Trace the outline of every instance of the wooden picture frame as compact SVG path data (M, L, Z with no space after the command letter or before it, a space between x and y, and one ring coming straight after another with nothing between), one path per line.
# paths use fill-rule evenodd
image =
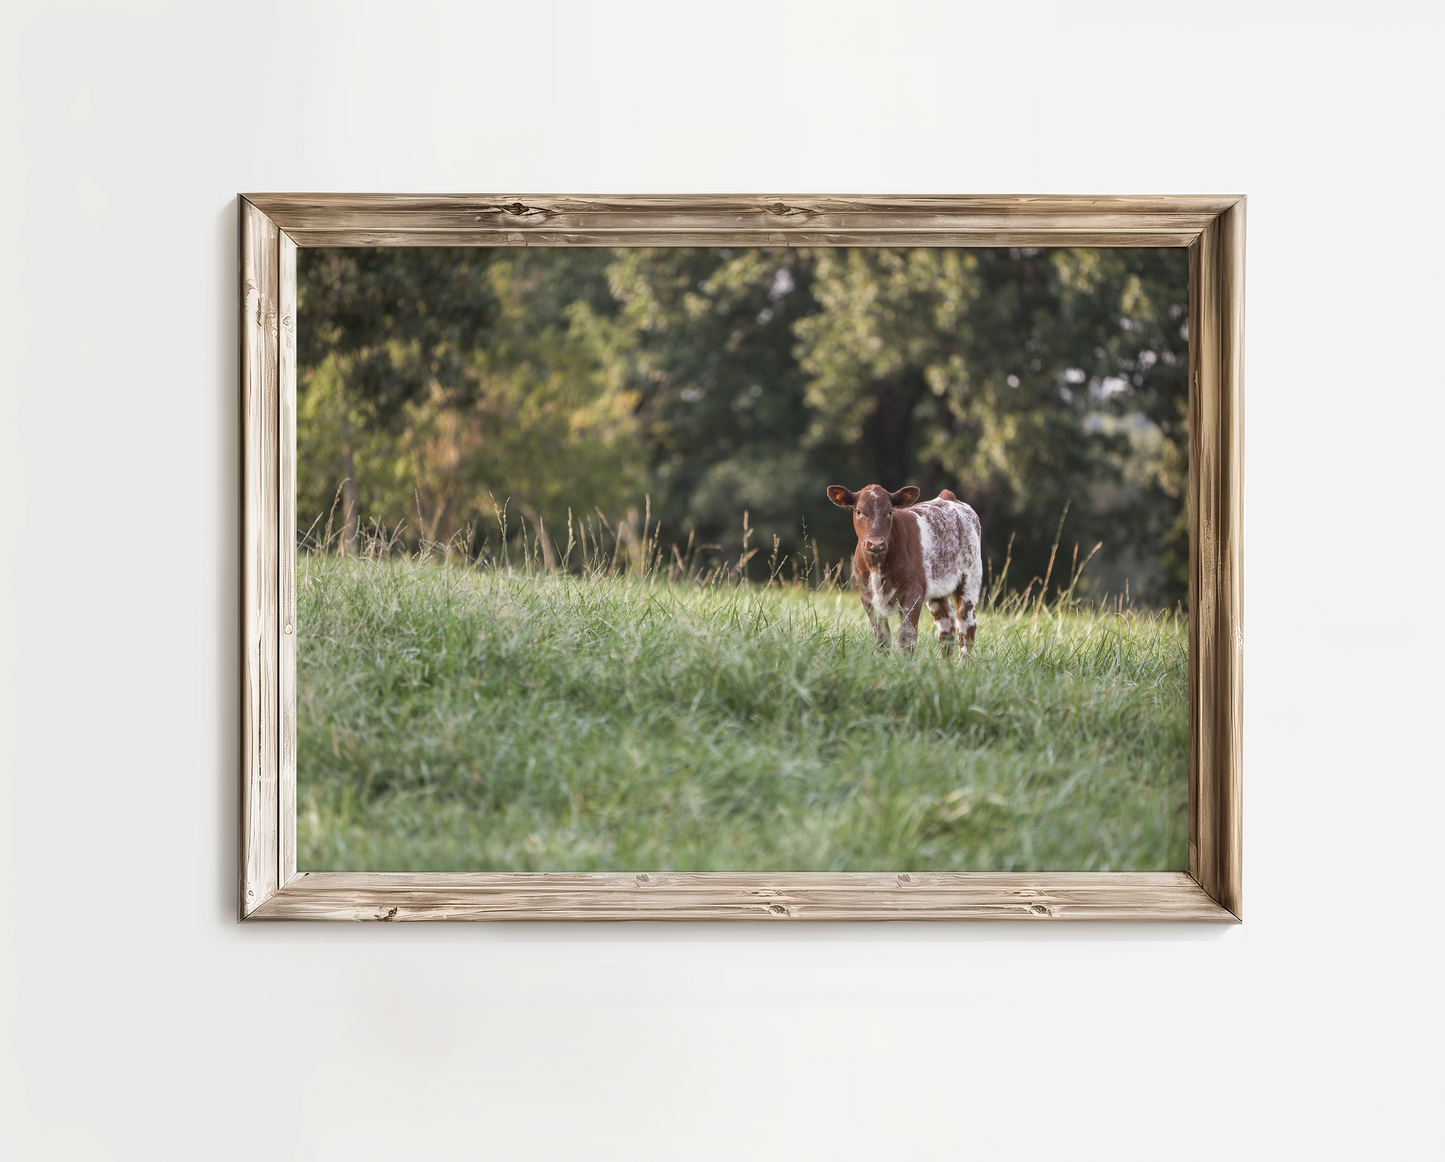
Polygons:
M242 723L240 877L240 919L449 920L671 919L838 920L956 919L1236 921L1242 917L1241 845L1243 337L1245 199L1237 196L1041 197L642 196L620 197L251 194L240 196L240 374L242 417ZM1189 609L1189 868L1187 873L673 873L506 874L296 872L296 674L295 497L297 248L324 246L532 246L786 246L1187 247L1189 252Z

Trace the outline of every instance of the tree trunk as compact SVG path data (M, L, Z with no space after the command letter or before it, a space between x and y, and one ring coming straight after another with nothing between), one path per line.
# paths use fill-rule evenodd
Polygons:
M933 457L921 467L919 482L924 500L935 497L942 486L942 465L937 457ZM936 395L933 400L937 425L950 439L956 435L957 422L946 398Z
M907 368L899 374L887 380L876 381L870 386L875 406L864 422L864 440L872 454L876 476L875 482L890 490L895 490L911 482L906 477L910 475L914 411L927 386L917 369Z
M918 477L918 484L921 490L921 497L925 500L933 499L939 491L939 481L941 470L941 465L937 458L932 458L921 467Z

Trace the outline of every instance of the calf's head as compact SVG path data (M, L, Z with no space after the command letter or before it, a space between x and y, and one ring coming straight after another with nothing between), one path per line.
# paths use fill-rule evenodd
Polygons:
M892 529L894 508L909 506L918 500L920 489L915 486L908 486L891 493L877 485L870 485L856 493L844 487L834 485L827 488L829 499L837 506L853 509L853 519L860 546L869 561L875 565L880 564L887 555Z

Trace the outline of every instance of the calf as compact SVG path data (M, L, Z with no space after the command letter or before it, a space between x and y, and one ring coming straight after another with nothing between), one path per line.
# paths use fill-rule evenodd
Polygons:
M976 609L981 587L981 526L975 511L946 489L935 500L915 505L921 490L911 485L891 493L875 484L856 493L835 484L826 490L835 505L852 509L858 544L853 559L853 576L880 647L887 648L889 637L888 618L896 608L901 614L898 645L911 653L917 640L917 624L925 601L934 617L945 653L950 651L961 627L964 656L973 646L976 630Z

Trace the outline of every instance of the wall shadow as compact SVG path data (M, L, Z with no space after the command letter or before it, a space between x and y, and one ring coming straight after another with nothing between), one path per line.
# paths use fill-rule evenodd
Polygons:
M213 762L217 786L215 894L219 920L227 924L237 923L240 804L240 676L239 576L242 507L237 322L238 298L238 197L217 214L213 239L218 274L213 289L216 306L218 338L214 382L221 396L212 452L214 510L213 527L221 531L217 539L215 653L216 736Z

